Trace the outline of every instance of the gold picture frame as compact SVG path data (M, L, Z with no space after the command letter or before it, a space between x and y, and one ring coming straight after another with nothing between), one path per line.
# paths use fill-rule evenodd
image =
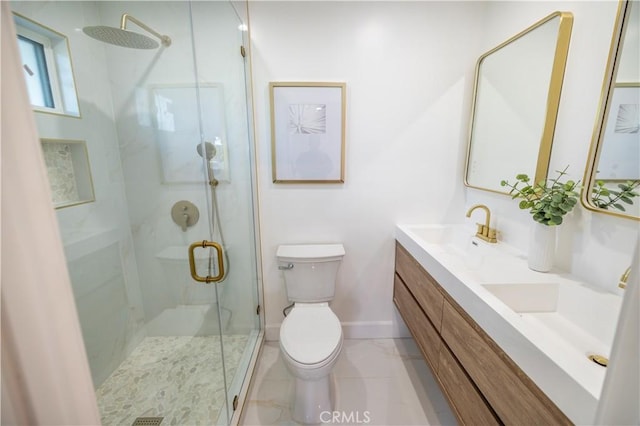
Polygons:
M269 84L271 115L272 177L274 183L344 183L345 169L345 129L346 83L340 82L272 82Z

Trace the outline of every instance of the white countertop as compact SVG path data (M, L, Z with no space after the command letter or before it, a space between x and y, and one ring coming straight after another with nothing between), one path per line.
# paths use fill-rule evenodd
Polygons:
M457 302L569 418L575 424L592 424L604 380L606 369L590 361L587 357L590 353L609 354L621 303L621 297L592 287L559 270L542 273L529 270L525 254L503 243L490 244L474 237L475 227L463 225L397 225L396 238ZM488 289L500 287L512 288L514 283L535 291L529 293L528 299L539 293L541 298L545 290L552 289L558 294L558 313L524 313L515 311ZM527 300L523 303L532 303L536 301Z

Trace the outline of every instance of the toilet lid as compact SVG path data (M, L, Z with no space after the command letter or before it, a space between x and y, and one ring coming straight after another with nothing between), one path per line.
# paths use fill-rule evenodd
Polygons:
M328 358L334 351L339 344L342 336L341 325L337 317L328 306L315 306L313 307L294 307L281 325L280 334L281 346L291 358L302 364L317 364Z

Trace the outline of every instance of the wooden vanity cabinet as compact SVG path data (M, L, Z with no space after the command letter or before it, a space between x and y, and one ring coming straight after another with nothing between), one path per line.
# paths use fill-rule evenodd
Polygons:
M498 424L521 425L567 425L572 423L558 408L509 357L398 242L396 246L396 272L394 280L394 302L424 355L460 423L471 425L489 425Z
M477 425L494 425L501 424L496 415L455 357L449 350L446 345L442 344L440 351L440 355L437 376L439 382L457 417L462 424Z
M439 285L421 266L399 243L396 250L396 272L421 307L424 311L435 328L439 331L441 326L444 297Z
M396 274L394 288L394 301L400 311L414 338L417 344L421 350L427 362L432 369L437 368L438 363L441 340L439 333L430 321L426 318L424 313L410 292L403 284L399 277Z

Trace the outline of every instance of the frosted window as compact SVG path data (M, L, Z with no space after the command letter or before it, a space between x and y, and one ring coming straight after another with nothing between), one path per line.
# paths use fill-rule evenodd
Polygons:
M18 36L18 41L23 64L24 74L31 103L36 106L52 108L55 107L48 73L43 44L42 44L23 36Z

